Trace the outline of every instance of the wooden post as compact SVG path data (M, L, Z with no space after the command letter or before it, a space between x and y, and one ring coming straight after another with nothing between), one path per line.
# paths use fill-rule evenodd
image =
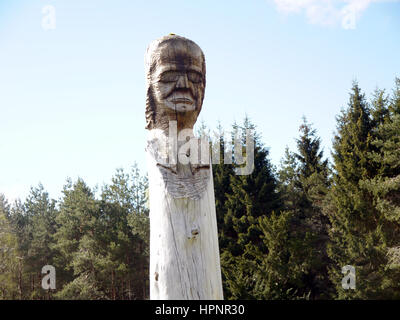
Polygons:
M208 143L201 143L193 134L193 128L202 106L205 86L205 61L203 52L193 41L174 35L169 35L151 43L146 54L147 88L146 118L149 135L146 149L148 161L150 204L150 299L223 299L214 193L211 165L209 154Z

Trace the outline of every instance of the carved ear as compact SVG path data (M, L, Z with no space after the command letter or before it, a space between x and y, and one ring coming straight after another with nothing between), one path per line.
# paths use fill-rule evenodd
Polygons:
M153 90L151 84L148 88L146 98L146 109L145 113L146 121L146 125L145 129L151 130L154 126L155 125L156 109Z

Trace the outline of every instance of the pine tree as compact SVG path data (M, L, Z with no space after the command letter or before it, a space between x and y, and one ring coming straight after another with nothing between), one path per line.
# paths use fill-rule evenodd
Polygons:
M29 276L29 286L30 298L37 299L50 298L51 293L44 291L41 285L42 276L41 271L45 265L53 265L54 252L52 248L54 244L54 235L56 231L56 224L55 220L57 215L56 204L55 200L51 200L41 184L36 188L31 188L31 191L24 203L24 214L30 217L30 224L31 240L28 249L26 253L24 262L26 267L24 273Z
M373 178L360 181L360 187L370 193L372 200L372 204L376 211L376 216L375 220L379 231L379 245L377 245L378 257L371 257L380 262L376 263L374 274L378 281L376 287L373 289L374 297L392 299L396 299L400 298L400 184L400 107L400 80L396 78L396 86L388 108L389 99L382 100L381 96L375 96L374 104L374 114L384 114L377 123L377 127L374 131L373 151L369 153L370 160L378 170Z
M112 179L113 183L103 189L102 199L108 202L120 204L126 211L122 213L118 236L118 242L124 249L120 251L120 260L126 267L126 272L124 276L125 286L125 295L127 299L139 298L144 299L148 297L148 290L149 282L148 275L149 253L149 244L150 230L149 211L147 203L148 195L148 184L146 176L142 176L136 164L132 167L131 174L125 174L120 168Z
M10 208L8 217L12 232L16 237L18 250L17 248L18 256L17 270L18 278L17 276L18 298L21 299L27 299L31 298L31 294L34 290L31 284L29 264L30 249L33 237L32 215L26 211L26 207L22 201L18 198Z
M230 239L234 233L232 222L230 217L226 215L226 208L225 204L228 196L231 192L231 188L230 181L231 177L234 173L232 164L225 158L231 156L230 152L225 153L227 147L222 126L219 124L217 128L217 133L214 138L212 147L216 158L219 159L219 163L214 163L212 167L216 208L217 222L219 237L219 245L221 251L225 250L230 243ZM215 155L219 154L219 158Z
M373 149L372 141L374 128L369 106L357 83L354 83L350 97L348 109L344 111L338 119L338 129L333 145L334 151L333 155L335 172L334 177L334 183L326 210L329 215L332 226L330 230L331 243L328 252L333 263L330 269L330 277L336 288L339 299L348 298L377 298L381 295L376 290L379 286L381 275L379 270L384 258L384 252L381 247L382 231L382 226L378 219L377 212L374 207L369 192L360 187L360 182L373 178L375 171L374 165L369 159L368 155ZM342 280L344 276L341 272L342 268L347 265L355 266L356 272L356 290L342 288Z
M316 136L316 131L304 118L303 123L300 127L301 136L297 141L297 147L298 151L294 154L298 161L297 172L295 182L299 188L298 204L296 208L290 208L295 213L292 220L294 237L299 239L299 243L304 247L303 251L308 251L310 260L301 262L307 265L303 278L303 288L297 288L297 291L303 294L310 293L310 298L314 299L319 298L327 298L331 295L329 291L330 283L328 277L328 272L326 267L329 263L326 250L327 250L328 232L329 221L322 209L330 186L328 160L323 158L323 152L320 138ZM301 244L301 239L305 240Z
M255 298L257 294L255 290L256 283L253 275L255 271L251 266L257 267L251 262L255 260L254 255L259 253L253 248L264 245L260 238L261 232L257 227L257 219L262 216L270 214L280 206L280 198L276 190L276 179L273 167L268 158L269 150L262 145L260 137L255 132L255 127L246 116L242 128L237 125L233 125L233 135L239 134L241 140L239 144L242 149L244 157L246 157L246 130L252 130L254 142L254 169L251 174L245 175L230 174L229 185L231 192L226 193L223 236L226 246L221 255L222 270L225 281L225 297L234 299L241 298ZM235 167L238 167L238 159L234 158ZM260 250L265 251L266 247Z
M10 223L8 219L9 217L10 207L4 195L0 194L0 300L7 299L18 299L18 277L19 273L18 266L18 255L19 257L17 238L13 231Z
M329 170L327 160L323 160L323 152L320 147L320 138L316 136L316 132L304 118L303 123L300 127L300 137L297 141L297 153L292 153L286 148L285 156L281 163L281 169L279 173L279 189L282 196L284 211L267 217L260 218L258 222L264 244L267 250L264 254L260 252L257 256L262 258L257 262L261 267L256 273L261 293L260 298L273 299L315 299L330 298L329 281L326 267L329 262L326 253L328 221L322 211L322 206L329 187Z
M292 300L305 299L309 299L311 294L311 288L306 286L304 282L304 278L309 272L313 251L312 243L314 239L310 233L303 233L301 238L294 227L293 220L296 214L292 211L282 211L277 214L274 212L269 216L259 217L257 226L262 233L261 237L264 246L268 249L261 251L260 246L255 248L255 259L252 263L253 277L255 284L255 299L288 299Z
M60 211L56 219L58 227L54 236L56 243L53 249L57 252L54 261L57 272L58 284L62 289L56 294L58 298L65 299L72 299L73 297L87 299L100 298L94 281L94 275L95 271L90 262L88 263L89 269L86 273L81 270L77 264L81 258L87 251L87 241L88 235L94 236L97 222L97 216L99 212L99 206L95 199L93 192L85 183L81 178L74 185L69 179L63 190L64 195L60 205Z
M112 179L112 184L103 186L100 200L96 199L92 190L80 179L74 184L68 182L64 189L64 197L60 204L60 212L57 218L58 227L55 237L58 241L54 247L58 254L55 262L61 271L62 289L55 295L61 299L143 299L148 298L149 228L148 209L146 205L147 178L140 175L139 171L135 165L129 175L119 168Z

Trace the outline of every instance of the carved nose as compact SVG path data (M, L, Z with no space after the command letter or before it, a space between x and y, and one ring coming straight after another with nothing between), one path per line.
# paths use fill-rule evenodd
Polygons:
M189 84L188 83L188 79L186 74L183 74L179 76L176 86L178 88L188 88Z

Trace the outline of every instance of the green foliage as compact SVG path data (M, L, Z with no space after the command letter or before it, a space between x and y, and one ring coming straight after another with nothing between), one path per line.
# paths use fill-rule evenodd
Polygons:
M316 136L316 132L304 118L300 130L300 136L297 140L297 153L290 152L287 147L284 157L281 162L281 168L278 173L279 183L278 187L283 200L282 217L278 216L274 217L275 220L284 219L285 225L278 225L283 231L287 232L287 238L283 240L288 258L286 269L279 268L277 263L273 266L275 274L281 274L281 279L286 279L282 287L283 292L290 292L290 299L326 299L331 296L330 283L328 277L327 266L329 262L326 252L328 238L327 229L329 222L322 209L324 205L325 198L330 186L328 161L323 159L323 152L320 147L320 138ZM270 243L265 245L267 248L275 246L273 237L267 237ZM273 233L264 226L262 228L264 235ZM270 220L271 225L274 220Z
M111 185L105 185L101 194L101 199L97 199L94 191L89 188L81 178L74 183L69 180L63 190L63 198L58 202L50 200L42 185L32 189L24 203L18 201L10 208L3 196L0 196L0 246L5 249L1 250L0 279L0 298L43 299L144 299L148 297L149 223L147 203L147 178L142 176L135 165L129 174L118 168ZM41 268L46 265L54 265L56 270L56 291L44 291L41 286Z
M279 171L270 163L268 150L261 141L261 137L247 116L241 125L232 125L232 137L239 136L239 153L235 153L233 140L223 140L223 127L218 126L219 135L211 145L211 151L220 157L220 163L212 164L224 294L227 299L400 299L400 79L396 79L394 90L390 96L377 88L369 104L357 83L352 84L348 106L337 118L337 131L333 140L332 168L325 157L315 129L304 118L295 152L286 149ZM58 201L52 200L41 184L32 190L24 201L17 200L11 206L0 193L0 299L147 299L149 295L149 222L147 178L134 165L129 173L118 168L109 185L104 185L99 194L81 179L74 182L68 180L63 190L63 197ZM241 161L246 155L246 136L249 129L254 140L254 170L249 175L238 175L237 169L244 166ZM56 266L57 290L45 292L41 287L41 268L48 264ZM356 290L342 288L342 268L347 264L356 268ZM203 122L198 133L204 137L211 133Z
M331 281L335 284L339 299L376 299L399 298L400 287L399 282L400 271L397 258L397 249L399 245L399 181L400 168L399 155L399 139L400 127L396 113L399 95L395 92L390 106L388 106L389 99L385 97L383 91L377 91L372 102L372 108L369 107L357 84L354 84L351 95L349 107L338 120L338 132L334 144L334 156L336 173L334 177L334 186L329 197L331 204L327 208L332 226L330 231L331 241L329 255L333 262L330 268ZM353 265L356 269L357 281L355 290L346 290L341 287L341 267L345 265Z
M66 283L62 290L57 293L57 297L63 299L145 299L148 295L148 282L147 277L148 269L149 225L146 204L147 179L141 176L135 165L131 174L124 173L123 169L118 169L112 180L112 185L104 187L101 196L102 200L96 200L92 191L79 179L75 185L68 184L64 190L64 198L60 207L60 213L57 221L60 226L56 235L57 241L55 248L60 253L58 257L58 266L64 266Z
M16 286L14 285L17 281L18 269L18 250L17 237L12 231L11 226L8 220L9 212L10 208L3 194L0 194L0 299L14 299L18 297L18 292Z
M249 266L253 264L253 247L263 244L260 238L261 233L257 225L257 219L261 216L268 214L280 206L279 196L276 190L276 178L271 164L268 158L268 149L263 146L254 126L246 116L243 126L233 125L233 136L240 136L242 141L241 150L244 158L246 154L246 130L252 130L254 142L254 171L248 175L236 175L232 168L240 166L234 157L234 166L220 165L215 166L214 182L216 198L217 221L220 233L221 263L225 297L232 299L239 298L246 299L255 298L255 288ZM226 151L234 147L233 142L227 146L221 139L221 149Z

